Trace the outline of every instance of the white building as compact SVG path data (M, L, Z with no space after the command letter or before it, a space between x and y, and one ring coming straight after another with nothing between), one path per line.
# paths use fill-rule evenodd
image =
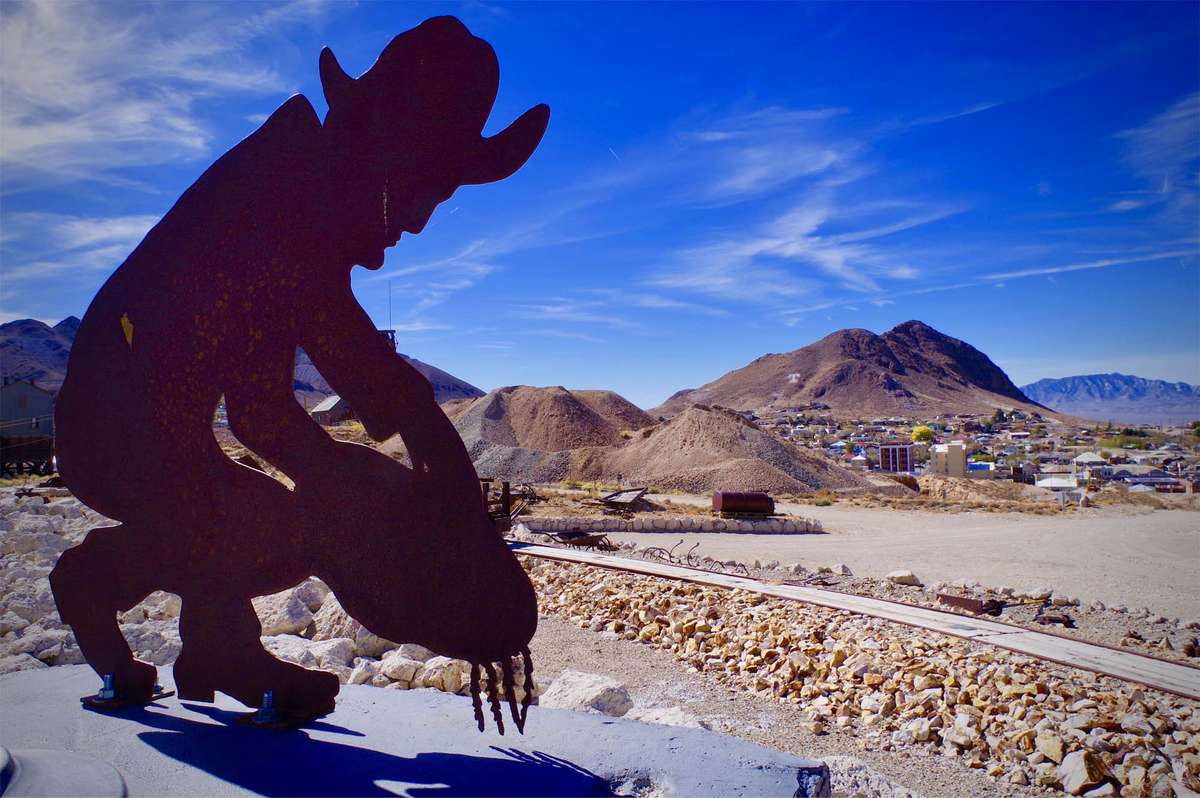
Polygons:
M931 447L928 473L954 477L964 477L966 472L966 447L962 440L957 440L942 444L936 444Z

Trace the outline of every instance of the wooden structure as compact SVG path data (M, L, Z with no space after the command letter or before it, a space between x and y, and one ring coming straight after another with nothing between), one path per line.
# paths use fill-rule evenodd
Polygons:
M53 471L54 453L54 394L27 380L6 380L0 387L0 473L7 475L32 474L48 474Z
M312 409L311 414L314 421L323 426L331 426L355 417L348 404L340 395L332 395L324 399Z

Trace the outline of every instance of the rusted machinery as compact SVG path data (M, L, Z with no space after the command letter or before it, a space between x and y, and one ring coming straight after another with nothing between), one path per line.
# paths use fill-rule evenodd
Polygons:
M500 481L498 490L492 490L495 478L480 478L481 494L484 508L495 524L498 532L503 535L509 532L517 517L524 512L529 505L544 500L530 484L523 484L514 489L508 481Z
M722 561L706 556L702 557L696 554L696 549L700 546L699 542L695 543L682 557L676 555L675 550L685 541L682 539L669 550L661 547L649 547L640 551L638 555L645 559L677 565L681 565L702 570L733 575L739 574L749 577L750 573L745 564L734 560Z
M712 498L712 511L722 517L767 517L775 514L775 506L773 498L765 492L733 491L714 491Z
M643 487L621 489L603 496L596 500L590 500L585 503L600 507L605 514L613 514L628 517L643 503L642 498L649 488Z
M984 614L999 617L1006 606L1005 602L993 599L984 600L943 593L938 593L937 598L939 603L979 615Z

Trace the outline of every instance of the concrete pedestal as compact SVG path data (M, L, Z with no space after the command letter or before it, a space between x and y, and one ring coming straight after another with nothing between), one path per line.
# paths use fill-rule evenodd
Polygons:
M701 729L683 729L560 710L531 708L524 737L511 730L501 738L490 726L485 733L476 732L469 699L429 690L405 691L343 685L335 713L299 731L275 732L230 725L245 708L221 694L215 704L182 703L174 698L108 715L81 710L77 698L95 691L100 680L85 666L68 666L0 675L0 745L12 750L45 749L80 753L111 764L123 775L131 795L244 796L408 795L413 796L829 796L829 778L826 766ZM159 680L171 689L170 670L163 668Z
M93 758L64 750L9 750L0 746L0 796L7 798L34 798L40 796L54 796L58 798L123 798L127 795L126 786L121 776L111 765Z

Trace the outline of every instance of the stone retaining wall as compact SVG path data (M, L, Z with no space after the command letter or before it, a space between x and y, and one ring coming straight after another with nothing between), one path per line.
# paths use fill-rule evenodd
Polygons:
M795 517L785 517L765 519L726 519L702 516L651 517L627 519L616 517L588 518L525 516L518 520L532 532L554 532L579 530L602 533L637 532L662 533L696 533L791 534L819 533L823 530L820 521Z

